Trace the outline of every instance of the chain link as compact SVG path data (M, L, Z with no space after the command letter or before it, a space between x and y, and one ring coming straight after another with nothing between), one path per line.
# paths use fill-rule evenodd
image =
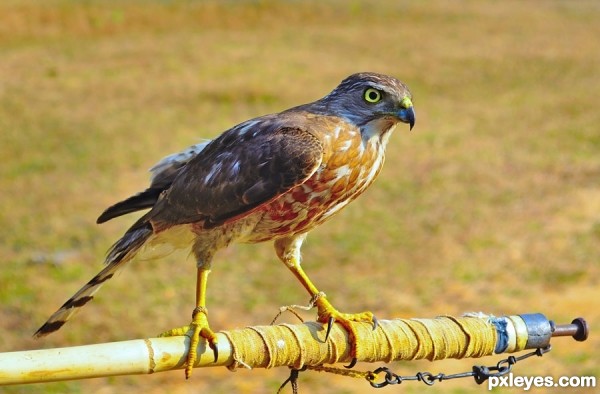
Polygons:
M433 385L438 381L450 380L460 378L473 377L477 384L482 384L491 377L496 377L505 375L512 371L513 366L518 362L533 356L540 357L551 350L551 345L544 348L539 348L534 351L518 357L513 356L500 360L495 366L473 366L472 371L452 374L439 373L435 375L429 372L419 372L414 375L401 376L393 372L388 367L382 367L378 368L374 371L367 373L366 378L372 387L377 388L381 388L390 385L400 384L405 381L419 381L424 383L429 386ZM382 380L378 379L383 374Z

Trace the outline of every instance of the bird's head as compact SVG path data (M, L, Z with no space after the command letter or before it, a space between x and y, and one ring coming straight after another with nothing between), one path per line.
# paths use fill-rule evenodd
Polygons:
M381 136L391 129L399 122L408 123L411 130L415 123L415 114L412 102L412 96L407 86L395 78L380 74L365 72L351 75L345 79L328 95L318 102L329 114L343 117L360 128L366 138L376 135Z

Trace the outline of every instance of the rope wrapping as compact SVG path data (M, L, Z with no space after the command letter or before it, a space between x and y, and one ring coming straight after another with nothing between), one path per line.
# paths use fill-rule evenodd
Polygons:
M496 326L490 323L489 318L440 316L434 319L408 319L380 320L378 328L374 330L369 323L353 323L358 332L357 359L366 362L426 359L431 361L448 358L476 358L493 354L498 336ZM291 366L297 370L307 365L312 366L326 364L333 364L350 361L348 335L342 327L336 324L332 328L329 338L325 341L325 331L323 325L312 321L298 325L283 324L275 326L264 326L250 327L246 329L222 332L232 344L234 363L229 367L233 369L241 367L270 368L284 366Z

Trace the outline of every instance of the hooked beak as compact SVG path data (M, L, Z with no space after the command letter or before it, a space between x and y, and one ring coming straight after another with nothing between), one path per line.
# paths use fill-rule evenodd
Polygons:
M410 124L410 131L414 126L416 117L415 116L414 108L413 107L412 102L409 97L404 97L400 104L402 109L397 113L398 118L403 122Z

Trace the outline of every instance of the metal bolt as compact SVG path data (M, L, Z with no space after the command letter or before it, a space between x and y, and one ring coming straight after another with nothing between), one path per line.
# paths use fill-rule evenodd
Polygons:
M589 332L589 326L584 318L579 317L575 319L569 324L557 325L551 322L552 332L552 337L569 336L573 337L577 341L584 341L588 338Z

